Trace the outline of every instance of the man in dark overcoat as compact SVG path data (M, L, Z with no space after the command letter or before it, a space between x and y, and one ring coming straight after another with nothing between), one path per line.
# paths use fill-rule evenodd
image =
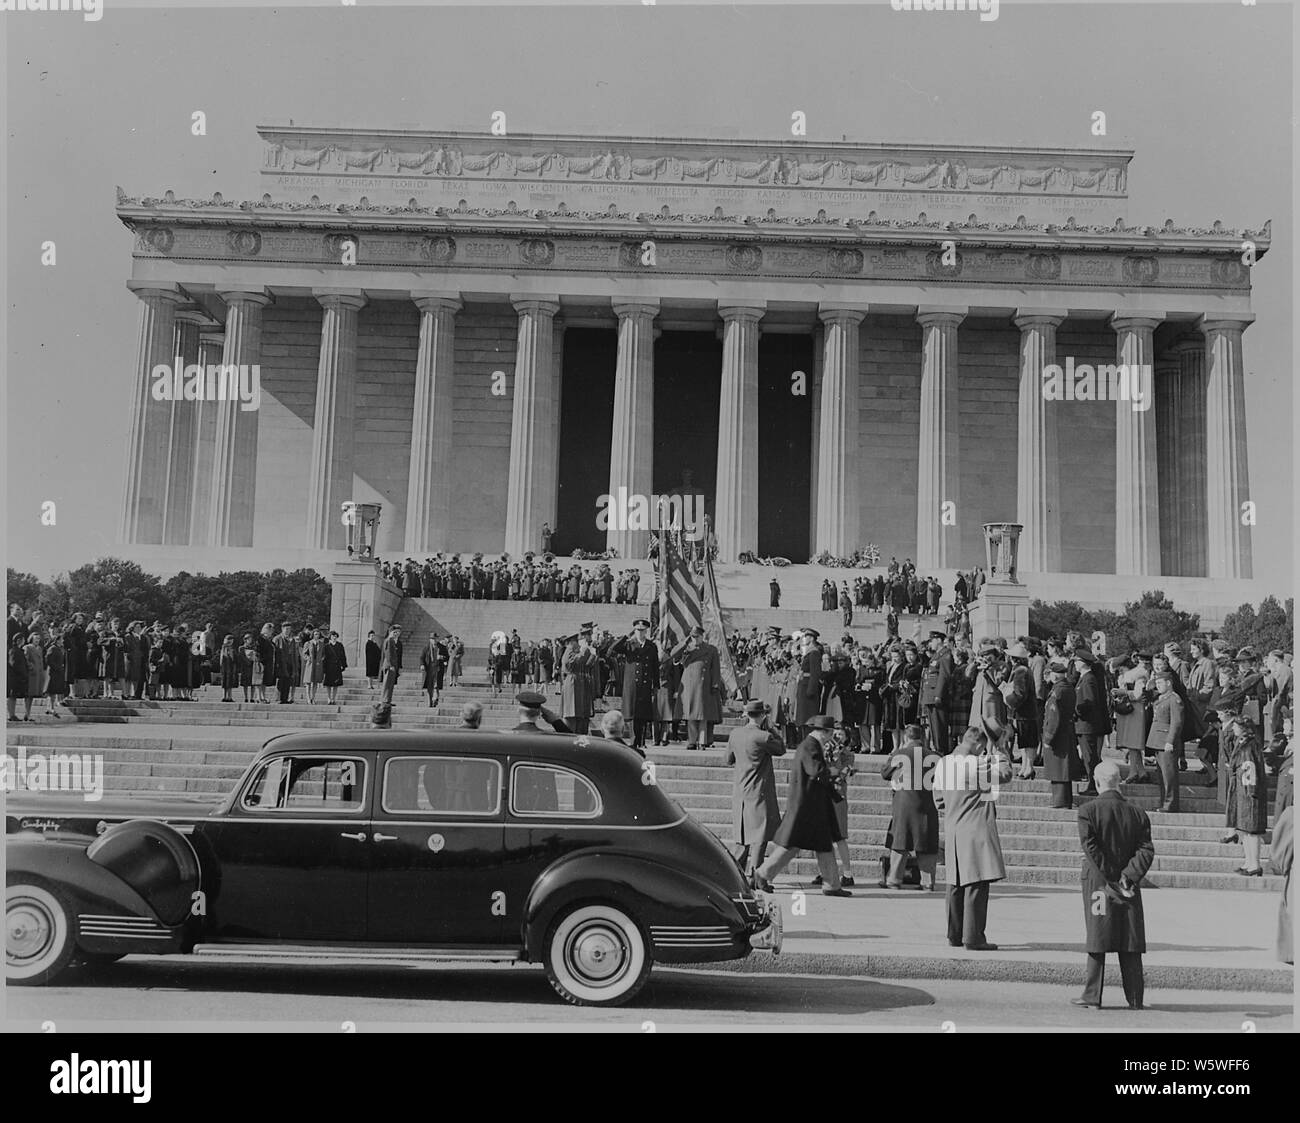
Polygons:
M823 896L847 897L853 895L842 887L839 866L834 853L835 843L842 840L835 811L834 786L824 750L833 735L834 720L826 715L813 715L807 723L809 734L799 745L792 765L786 812L773 838L773 853L754 871L753 882L756 889L772 892L771 879L781 872L802 849L814 851L821 875Z
M733 854L749 876L764 861L769 841L780 823L780 810L777 798L775 774L771 758L786 755L784 739L770 729L767 704L756 699L745 705L746 724L730 735L727 763L735 768L733 800Z
M1070 666L1065 660L1053 660L1047 664L1044 677L1049 689L1044 705L1041 733L1045 771L1051 784L1052 807L1068 809L1073 805L1073 782L1083 779L1083 768L1078 752L1074 720L1076 705L1075 692L1069 681Z
M659 653L657 645L649 639L650 621L644 618L634 620L632 633L610 645L610 654L622 658L622 712L625 720L631 722L633 730L633 748L644 747L647 727L655 719L655 695L659 685Z
M983 730L973 727L967 730L951 756L941 758L936 764L933 782L933 800L944 816L945 866L947 885L947 932L950 945L973 951L998 950L985 936L991 883L1007 877L996 820L996 794L999 786L1011 780L1010 759L996 750Z
M716 648L705 640L703 628L696 625L685 640L673 650L672 657L681 667L680 694L682 713L687 725L687 749L711 747L714 725L722 720L722 703L723 691L719 654Z
M820 702L822 691L824 651L819 641L819 632L813 628L804 628L803 633L803 647L796 686L794 724L799 730L814 716L820 712Z
M1087 938L1087 962L1083 995L1070 1001L1075 1005L1097 1009L1101 1008L1106 953L1118 953L1124 993L1130 1009L1142 1009L1144 992L1142 956L1146 949L1143 905L1140 884L1155 859L1148 815L1123 798L1118 789L1122 777L1118 763L1106 760L1097 766L1093 775L1099 797L1078 809L1079 835L1083 853L1081 882Z
M1104 737L1112 728L1107 695L1097 659L1088 648L1081 646L1072 653L1079 680L1075 683L1076 699L1075 729L1086 778L1085 788L1079 794L1096 794L1094 769L1101 760L1101 748Z
M954 669L954 663L952 653L946 642L946 632L932 630L929 634L929 660L924 671L919 702L926 720L930 742L930 751L944 755L949 753L952 747L949 729L949 702Z

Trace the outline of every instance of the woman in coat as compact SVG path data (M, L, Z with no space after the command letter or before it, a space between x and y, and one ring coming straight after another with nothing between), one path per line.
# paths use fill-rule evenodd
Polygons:
M26 698L26 710L29 718L33 698L44 696L46 677L44 659L44 649L38 632L31 632L23 649L28 669L28 684Z
M773 837L774 851L754 873L754 883L759 888L770 891L772 878L784 868L800 850L811 850L815 855L824 881L821 893L830 896L850 896L849 891L842 888L839 867L834 854L835 843L844 841L835 814L834 781L826 758L825 745L832 735L834 722L827 715L814 715L807 723L809 734L799 745L790 768L790 780L785 814Z
M243 702L254 702L254 691L261 680L262 668L258 648L252 633L246 633L243 638L239 661L239 681L243 691Z
M1267 785L1261 736L1257 727L1243 716L1244 694L1239 687L1216 701L1221 724L1220 741L1221 762L1228 774L1225 807L1225 824L1241 843L1244 861L1237 873L1244 876L1262 876L1260 850L1267 824L1268 806Z
M1050 688L1045 700L1041 734L1042 738L1044 767L1051 786L1053 808L1069 809L1073 802L1073 783L1083 779L1083 766L1078 751L1074 720L1076 701L1075 691L1069 680L1070 664L1063 659L1049 661L1043 675Z
M596 697L595 672L597 656L586 636L570 637L562 663L561 712L563 722L576 733L583 734L588 731Z
M337 703L337 692L343 683L343 673L348 666L345 646L339 640L338 631L331 631L323 652L323 681L327 691L327 699L329 704L333 705Z
M682 720L682 712L679 694L681 668L673 659L671 651L663 651L659 661L659 685L655 691L654 708L654 740L656 745L666 745L676 737L676 723Z
M325 642L320 629L314 629L302 649L303 682L306 686L308 704L315 704L318 687L324 680L324 654Z
M102 670L102 659L100 646L99 625L92 622L87 629L85 635L83 659L84 675L88 683L88 697L99 697L102 693L102 683L100 682Z
M1172 673L1158 671L1150 679L1158 695L1152 709L1152 724L1147 740L1147 748L1156 753L1160 782L1160 804L1157 810L1161 812L1177 812L1179 805L1179 782L1177 762L1181 758L1185 710L1182 700L1175 692Z
M1140 657L1134 660L1121 657L1114 697L1119 703L1115 712L1115 748L1127 754L1129 768L1128 783L1149 783L1145 762L1147 690L1151 673L1149 665ZM1127 704L1130 712L1123 712L1122 707Z
M29 677L25 650L24 636L21 631L15 633L7 652L7 669L6 688L8 717L12 721L30 721L31 698L26 695L29 685ZM16 715L16 704L19 698L26 701L24 716L20 718Z
M176 627L172 641L171 659L173 694L183 700L191 700L193 683L192 672L192 655L188 629L182 624Z
M123 686L126 675L124 643L120 630L120 620L114 619L100 637L101 653L101 677L103 688L103 696L111 698L117 692L126 695Z
M884 671L877 657L868 652L861 660L856 672L856 689L858 697L859 733L859 751L875 754L882 752L882 725L884 713L884 700L881 692L884 682Z
M239 676L238 654L235 644L233 635L227 634L224 638L218 657L218 662L221 686L223 694L220 702L233 702L232 690L239 684Z
M53 716L58 717L55 707L66 695L68 686L66 675L66 654L60 637L52 635L45 643L44 654L47 673L46 687L47 703L47 711Z
M904 743L882 765L881 774L890 784L893 792L891 821L886 839L886 847L891 851L888 871L879 883L883 888L902 889L908 854L915 854L919 869L928 875L928 890L935 890L939 836L938 812L931 793L934 758L927 764L924 749L924 731L914 723L904 729Z
M382 651L375 639L375 632L370 630L365 645L365 673L369 683L369 689L373 691L379 675ZM456 684L459 667L453 670L453 685Z

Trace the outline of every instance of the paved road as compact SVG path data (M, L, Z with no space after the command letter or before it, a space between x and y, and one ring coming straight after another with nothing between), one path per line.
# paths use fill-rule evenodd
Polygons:
M524 966L339 967L289 964L234 964L138 957L56 987L7 989L7 1029L34 1030L49 1020L61 1031L112 1028L287 1029L339 1032L352 1022L358 1031L479 1026L486 1028L579 1029L593 1026L635 1032L714 1027L763 1029L820 1026L848 1028L938 1031L948 1021L958 1029L1033 1027L1114 1031L1146 1029L1240 1032L1248 1020L1261 1032L1291 1030L1293 1014L1291 995L1175 990L1148 990L1146 1012L1078 1010L1067 1003L1079 990L1073 985L932 980L917 982L839 977L794 978L658 968L632 1006L610 1010L575 1009L558 1001L539 968ZM1122 1002L1122 994L1107 992L1107 1000Z

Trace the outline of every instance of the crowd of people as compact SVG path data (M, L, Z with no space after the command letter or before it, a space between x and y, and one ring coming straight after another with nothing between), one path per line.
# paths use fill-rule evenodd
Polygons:
M376 560L379 574L396 585L406 597L627 604L638 604L640 572L632 567L615 573L606 562L590 569L574 563L566 567L551 553L536 554L530 551L514 562L508 553L494 559L485 559L483 553L475 553L463 562L461 555L437 554L422 561L407 557L401 561Z
M323 626L264 623L258 632L221 635L211 622L192 631L187 623L128 621L101 613L75 612L66 621L48 620L40 610L29 612L12 603L7 620L7 712L11 721L32 721L34 704L44 699L43 713L58 719L58 707L80 699L192 701L199 690L210 685L222 689L221 702L235 702L234 691L241 691L242 701L269 703L268 690L274 688L281 704L324 701L334 705L349 661L337 633Z

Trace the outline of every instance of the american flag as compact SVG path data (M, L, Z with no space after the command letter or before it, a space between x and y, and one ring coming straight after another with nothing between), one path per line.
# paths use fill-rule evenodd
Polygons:
M661 529L657 576L658 642L661 651L670 650L687 637L694 626L701 625L703 615L700 594L687 562L674 536Z

